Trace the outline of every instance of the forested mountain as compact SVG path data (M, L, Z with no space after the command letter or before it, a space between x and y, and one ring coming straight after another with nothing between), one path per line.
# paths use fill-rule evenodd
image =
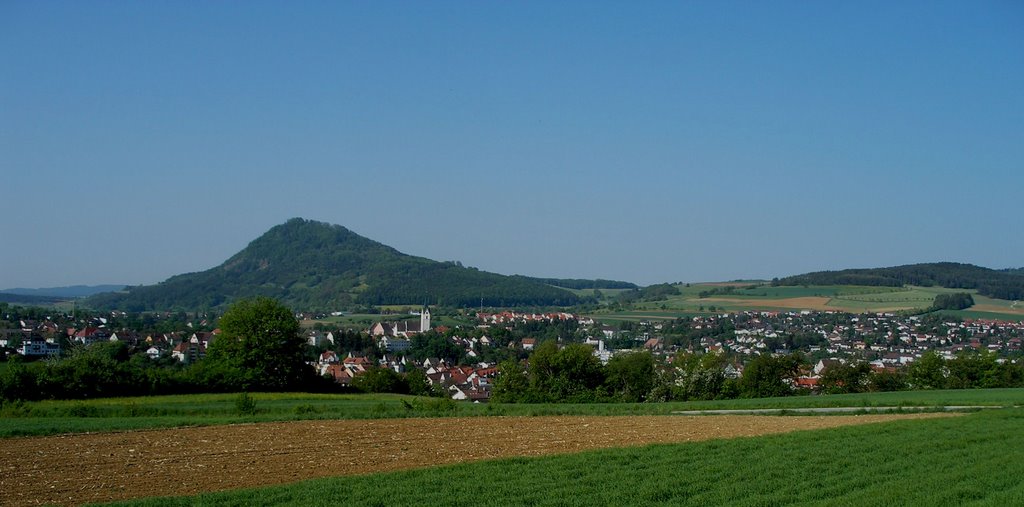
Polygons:
M513 275L531 281L565 288L581 290L590 289L637 289L640 287L635 284L630 282L600 279L572 279L542 278L528 277L520 275Z
M850 269L839 271L823 271L788 277L772 281L777 285L858 285L899 287L905 285L930 286L939 286L951 288L976 289L979 294L1001 299L1018 300L1024 298L1024 275L1017 270L996 270L968 264L945 262L906 265L886 268Z
M178 275L156 285L131 287L125 292L101 294L88 299L85 303L97 308L133 311L151 310L216 308L238 298L262 295L278 299L294 309L312 311L345 309L360 305L395 304L425 304L463 306L553 306L574 305L581 299L571 292L522 277L513 277L467 268L452 262L440 262L404 254L390 247L358 235L341 226L297 218L274 227L219 266L202 272Z

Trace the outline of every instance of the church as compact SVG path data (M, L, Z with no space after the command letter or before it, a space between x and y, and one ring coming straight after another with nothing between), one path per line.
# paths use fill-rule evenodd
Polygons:
M429 308L424 307L419 314L420 318L418 322L414 320L407 320L388 323L386 322L379 322L373 325L369 331L369 335L379 338L383 337L398 338L412 338L410 336L431 330L431 317Z

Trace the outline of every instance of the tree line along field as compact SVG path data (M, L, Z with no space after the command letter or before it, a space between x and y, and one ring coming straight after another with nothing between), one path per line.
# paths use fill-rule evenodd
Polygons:
M774 286L762 282L761 284L704 284L674 285L679 294L652 301L637 301L624 308L614 304L614 299L608 298L604 300L609 309L595 313L594 317L627 320L676 318L711 313L753 311L837 311L853 313L910 311L925 310L931 306L937 295L964 292L971 293L975 299L975 307L949 313L960 317L1005 320L1024 320L1024 306L1014 301L1001 300L979 295L973 290L910 286L900 287L858 286Z
M6 403L0 410L0 437L112 431L296 420L359 419L425 417L528 416L576 415L581 416L643 415L667 415L678 411L732 409L736 410L835 407L863 407L867 411L873 407L1024 406L1024 389L1004 389L907 391L773 398L651 403L613 403L477 404L459 403L446 399L383 394L253 393L254 410L239 410L239 394L207 394Z
M763 436L602 450L537 458L520 457L415 470L313 480L282 486L222 492L191 497L147 499L117 505L334 505L340 498L353 505L600 505L729 505L752 506L777 505L1024 505L1024 485L1014 472L1024 456L1024 408L978 412L957 417L897 421Z

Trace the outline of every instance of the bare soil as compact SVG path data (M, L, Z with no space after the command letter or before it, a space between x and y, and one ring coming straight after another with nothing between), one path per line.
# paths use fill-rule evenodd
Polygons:
M6 439L0 440L0 505L76 504L157 496L183 495L294 482L313 478L362 474L514 456L533 456L605 448L750 436L914 418L947 417L952 414L883 415L843 416L747 416L509 417L306 421Z

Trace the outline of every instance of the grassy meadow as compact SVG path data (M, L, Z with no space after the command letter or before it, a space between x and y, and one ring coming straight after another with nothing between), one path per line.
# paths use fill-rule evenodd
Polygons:
M373 419L377 418L576 415L668 415L675 411L725 409L785 409L815 407L907 407L957 405L1024 406L1024 389L988 389L979 390L905 391L901 392L660 403L556 404L473 404L443 399L384 394L356 394L254 393L255 413L241 413L237 405L238 394L211 394L9 403L0 408L0 437L131 430L188 426L319 419Z
M765 436L604 450L537 458L514 458L408 471L313 480L288 485L208 494L192 497L150 499L118 504L147 506L182 505L334 505L341 501L353 505L646 505L650 504L760 506L778 505L831 506L889 505L951 506L968 504L986 506L1024 505L1024 484L1014 472L1024 457L1024 408L977 412L957 417L901 421Z

